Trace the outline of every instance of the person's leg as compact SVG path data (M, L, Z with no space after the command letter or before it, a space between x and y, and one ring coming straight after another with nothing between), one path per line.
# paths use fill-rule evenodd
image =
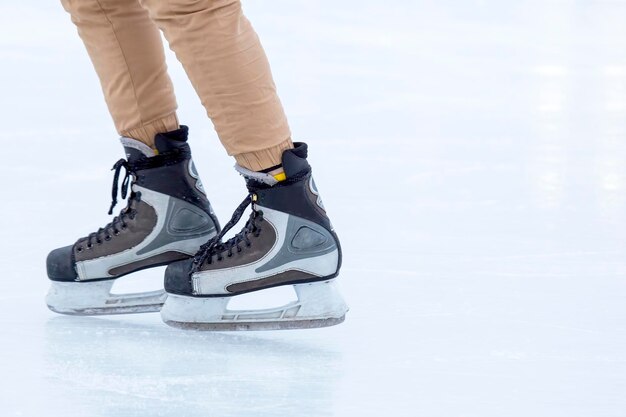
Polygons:
M176 130L179 126L176 114L177 106L171 81L168 75L160 34L157 27L137 0L62 0L63 6L70 14L86 47L100 80L105 99L116 127L120 135L136 139L154 148L154 138L156 134Z
M47 273L51 284L46 303L53 311L70 314L105 314L158 311L166 298L163 291L127 295L113 295L108 292L117 278L142 269L164 265L193 256L204 243L219 232L219 226L193 164L185 126L179 127L175 112L176 106L171 83L168 79L159 31L136 0L66 0L64 4L78 28L100 77L107 102L119 131L126 156L114 164L113 199L109 215L117 201L118 181L121 170L125 168L125 176L121 183L122 199L130 188L126 207L108 224L77 240L74 244L53 250L47 257Z
M239 165L254 171L264 170L281 164L282 151L293 147L289 126L277 93L266 55L254 30L242 12L240 1L233 0L208 0L200 1L178 0L139 0L149 11L151 17L163 31L171 47L183 65L209 116L214 124L219 137L229 155L233 155Z
M140 0L150 11L150 15L164 32L172 48L184 66L213 123L226 150L237 159L238 171L245 177L249 194L220 233L203 247L193 259L169 264L165 274L165 288L169 295L161 311L163 321L177 327L216 330L269 329L330 326L343 321L347 308L335 286L334 278L338 275L341 263L341 251L338 238L333 229L313 181L307 157L307 144L292 143L286 118L275 89L267 59L256 34L242 13L240 1L234 0ZM272 309L260 311L231 311L227 307L230 298L243 293L284 285L293 285L298 295L298 301ZM240 220L249 204L253 207L244 228L231 239L222 243L222 238Z

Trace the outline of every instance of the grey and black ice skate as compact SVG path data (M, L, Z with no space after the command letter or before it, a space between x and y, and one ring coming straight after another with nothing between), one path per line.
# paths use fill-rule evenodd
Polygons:
M155 141L157 152L139 141L128 138L120 138L128 157L119 161L114 165L113 200L110 215L116 202L119 175L122 168L126 171L121 187L122 198L126 198L130 184L131 190L126 207L106 226L68 246L53 250L47 257L47 271L51 284L46 300L50 309L59 313L84 315L129 313L159 311L166 297L164 290L114 296L110 291L115 279L142 269L165 265L193 256L202 244L219 233L219 226L193 163L187 139L187 127L181 126L179 130L157 135Z
M249 195L236 210L233 217L216 238L202 247L194 259L174 263L168 266L165 276L165 288L169 296L161 312L163 320L171 326L205 330L257 330L322 327L342 323L348 309L334 283L341 264L341 251L338 238L332 227L311 176L311 169L307 161L307 145L297 142L294 149L284 151L281 162L287 178L279 182L272 175L253 172L237 167L246 179ZM293 285L299 300L279 307L261 310L230 310L226 307L233 296L240 294L283 285ZM253 211L243 230L225 243L218 240L237 223L250 203Z

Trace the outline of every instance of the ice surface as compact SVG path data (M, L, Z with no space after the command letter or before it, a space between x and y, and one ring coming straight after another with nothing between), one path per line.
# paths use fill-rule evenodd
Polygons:
M316 180L346 253L340 285L351 308L344 325L320 330L237 334L184 332L166 327L156 315L91 318L62 317L49 312L44 305L46 282L44 260L47 252L107 223L112 163L123 156L87 56L59 3L24 0L0 3L0 101L2 152L0 167L2 202L0 257L2 272L0 303L0 416L561 416L623 416L626 412L626 7L625 1L360 1L246 0L245 7L266 46L295 137L309 141ZM195 159L218 215L225 220L246 193L179 64L167 54L177 93L181 120L190 125ZM158 286L159 273L148 274L125 287Z

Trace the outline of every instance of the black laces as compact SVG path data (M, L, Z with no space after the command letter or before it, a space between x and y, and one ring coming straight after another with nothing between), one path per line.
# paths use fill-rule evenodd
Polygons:
M111 240L113 236L119 235L122 230L127 228L127 219L133 220L137 213L136 205L140 201L141 192L131 192L127 206L122 210L118 216L114 217L112 221L105 226L90 234L86 237L79 240L86 240L85 247L80 245L76 248L80 253L84 248L90 249L96 244L102 244L103 241ZM114 165L112 170L115 171L113 180L112 191L112 202L108 214L112 214L113 210L117 203L118 186L121 169L125 168L125 175L122 182L121 189L121 195L122 199L126 199L130 185L131 174L134 174L135 170L128 161L124 159L120 159Z
M124 168L125 170L125 175L122 182L121 194L121 198L124 199L126 198L128 192L130 173L131 173L130 168L128 161L124 159L120 159L113 166L112 170L115 171L112 188L112 202L108 213L110 216L113 212L113 210L117 203L118 183L121 169Z
M142 158L132 162L122 159L118 160L111 169L115 171L112 188L112 202L108 214L111 215L117 203L118 185L121 169L125 168L125 175L123 179L120 192L122 199L126 198L130 184L130 177L140 170L142 170L178 164L190 158L191 156L189 147L183 148L176 148L169 151L166 151L152 157Z
M139 171L182 163L190 158L190 151L188 147L180 147L168 151L162 152L155 156L139 158L130 162L125 159L118 160L113 166L114 175L111 193L112 201L108 213L110 216L117 203L118 187L120 190L121 198L126 199L130 191L130 195L127 201L127 205L110 223L94 232L85 238L79 240L86 240L86 248L89 249L95 244L100 244L105 240L109 240L114 236L119 235L122 229L127 229L127 219L133 220L137 213L137 204L141 199L141 193L132 191L131 177L136 179L138 170ZM123 167L126 172L119 188L119 179ZM80 253L85 247L79 245L77 249Z
M263 212L256 209L254 204L252 204L252 212L243 229L237 234L226 242L221 242L221 240L228 231L237 224L248 206L256 200L257 191L271 188L275 189L290 186L305 179L310 173L310 167L306 167L305 169L274 185L270 185L247 178L246 183L249 193L243 201L234 212L231 218L219 234L200 247L193 259L190 273L198 272L205 262L211 264L215 255L217 261L223 260L223 256L232 257L235 249L240 253L242 250L241 244L245 243L246 247L250 247L252 243L249 238L250 234L258 237L261 231L259 225L263 220Z
M263 219L263 212L255 209L254 204L252 207L252 212L243 229L237 234L226 242L220 242L224 235L238 223L246 209L253 201L254 194L250 193L237 208L234 212L231 218L219 234L200 247L193 260L192 273L198 271L201 266L205 263L211 264L215 255L217 261L223 260L223 256L233 257L233 250L242 251L241 244L245 243L246 247L250 247L252 243L249 238L250 233L258 237L262 229L258 225Z

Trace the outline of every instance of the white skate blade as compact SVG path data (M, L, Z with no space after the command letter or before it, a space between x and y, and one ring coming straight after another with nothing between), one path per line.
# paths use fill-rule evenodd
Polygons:
M328 281L294 285L298 300L279 307L256 310L229 310L227 306L232 297L197 297L169 294L167 299L161 311L162 320L170 326L185 329L224 331L247 330L273 330L314 328L331 326L343 322L348 308L337 288L333 279Z
M155 312L160 310L168 295L162 290L152 291L143 293L121 294L111 294L111 289L115 280L107 280L91 282L61 282L53 281L45 299L49 309L57 313L73 315L101 315Z

